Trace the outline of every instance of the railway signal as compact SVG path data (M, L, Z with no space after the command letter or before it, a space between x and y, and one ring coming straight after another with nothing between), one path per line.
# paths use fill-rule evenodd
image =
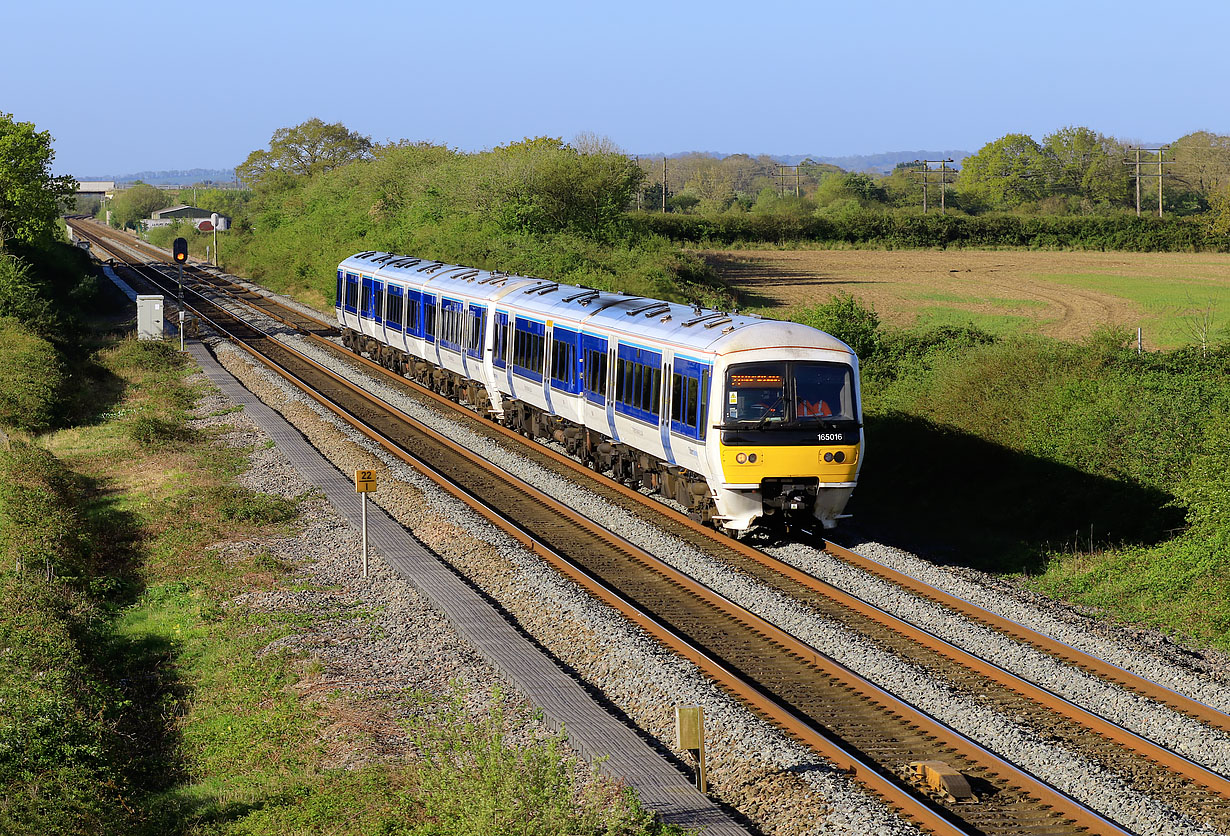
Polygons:
M186 239L181 236L173 240L173 258L177 266L178 278L178 285L177 298L181 352L185 350L184 341L185 317L184 302L182 281L183 265L188 259L188 247Z

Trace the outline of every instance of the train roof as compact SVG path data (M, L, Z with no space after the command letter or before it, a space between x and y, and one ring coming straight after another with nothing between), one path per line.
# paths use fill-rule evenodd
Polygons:
M688 346L695 350L723 354L772 346L826 349L852 353L846 344L825 332L792 322L765 319L761 317L558 283L550 280L448 264L441 262L368 250L345 259L338 268L367 273L490 302L496 302L535 317L573 322L614 332L631 340L640 339Z

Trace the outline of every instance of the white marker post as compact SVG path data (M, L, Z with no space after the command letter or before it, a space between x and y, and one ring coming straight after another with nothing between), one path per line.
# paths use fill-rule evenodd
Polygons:
M356 470L355 475L355 486L356 492L362 495L361 503L362 509L362 578L368 578L368 548L367 525L367 493L375 491L377 484L374 470Z

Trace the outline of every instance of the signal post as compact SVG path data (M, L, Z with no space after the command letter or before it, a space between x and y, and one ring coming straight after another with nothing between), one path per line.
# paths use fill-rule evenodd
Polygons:
M181 353L185 348L184 336L185 324L185 318L184 299L182 282L183 266L188 257L188 247L186 238L179 237L173 240L173 258L177 266L178 278L177 299Z

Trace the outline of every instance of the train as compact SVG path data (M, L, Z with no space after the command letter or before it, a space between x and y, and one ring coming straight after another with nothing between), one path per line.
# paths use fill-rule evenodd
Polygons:
M551 280L367 250L345 259L337 266L336 315L344 346L530 437L556 441L581 462L626 484L657 492L678 502L695 518L737 538L759 528L834 527L842 519L862 466L864 442L857 357L848 345L828 333L795 323L559 283Z

